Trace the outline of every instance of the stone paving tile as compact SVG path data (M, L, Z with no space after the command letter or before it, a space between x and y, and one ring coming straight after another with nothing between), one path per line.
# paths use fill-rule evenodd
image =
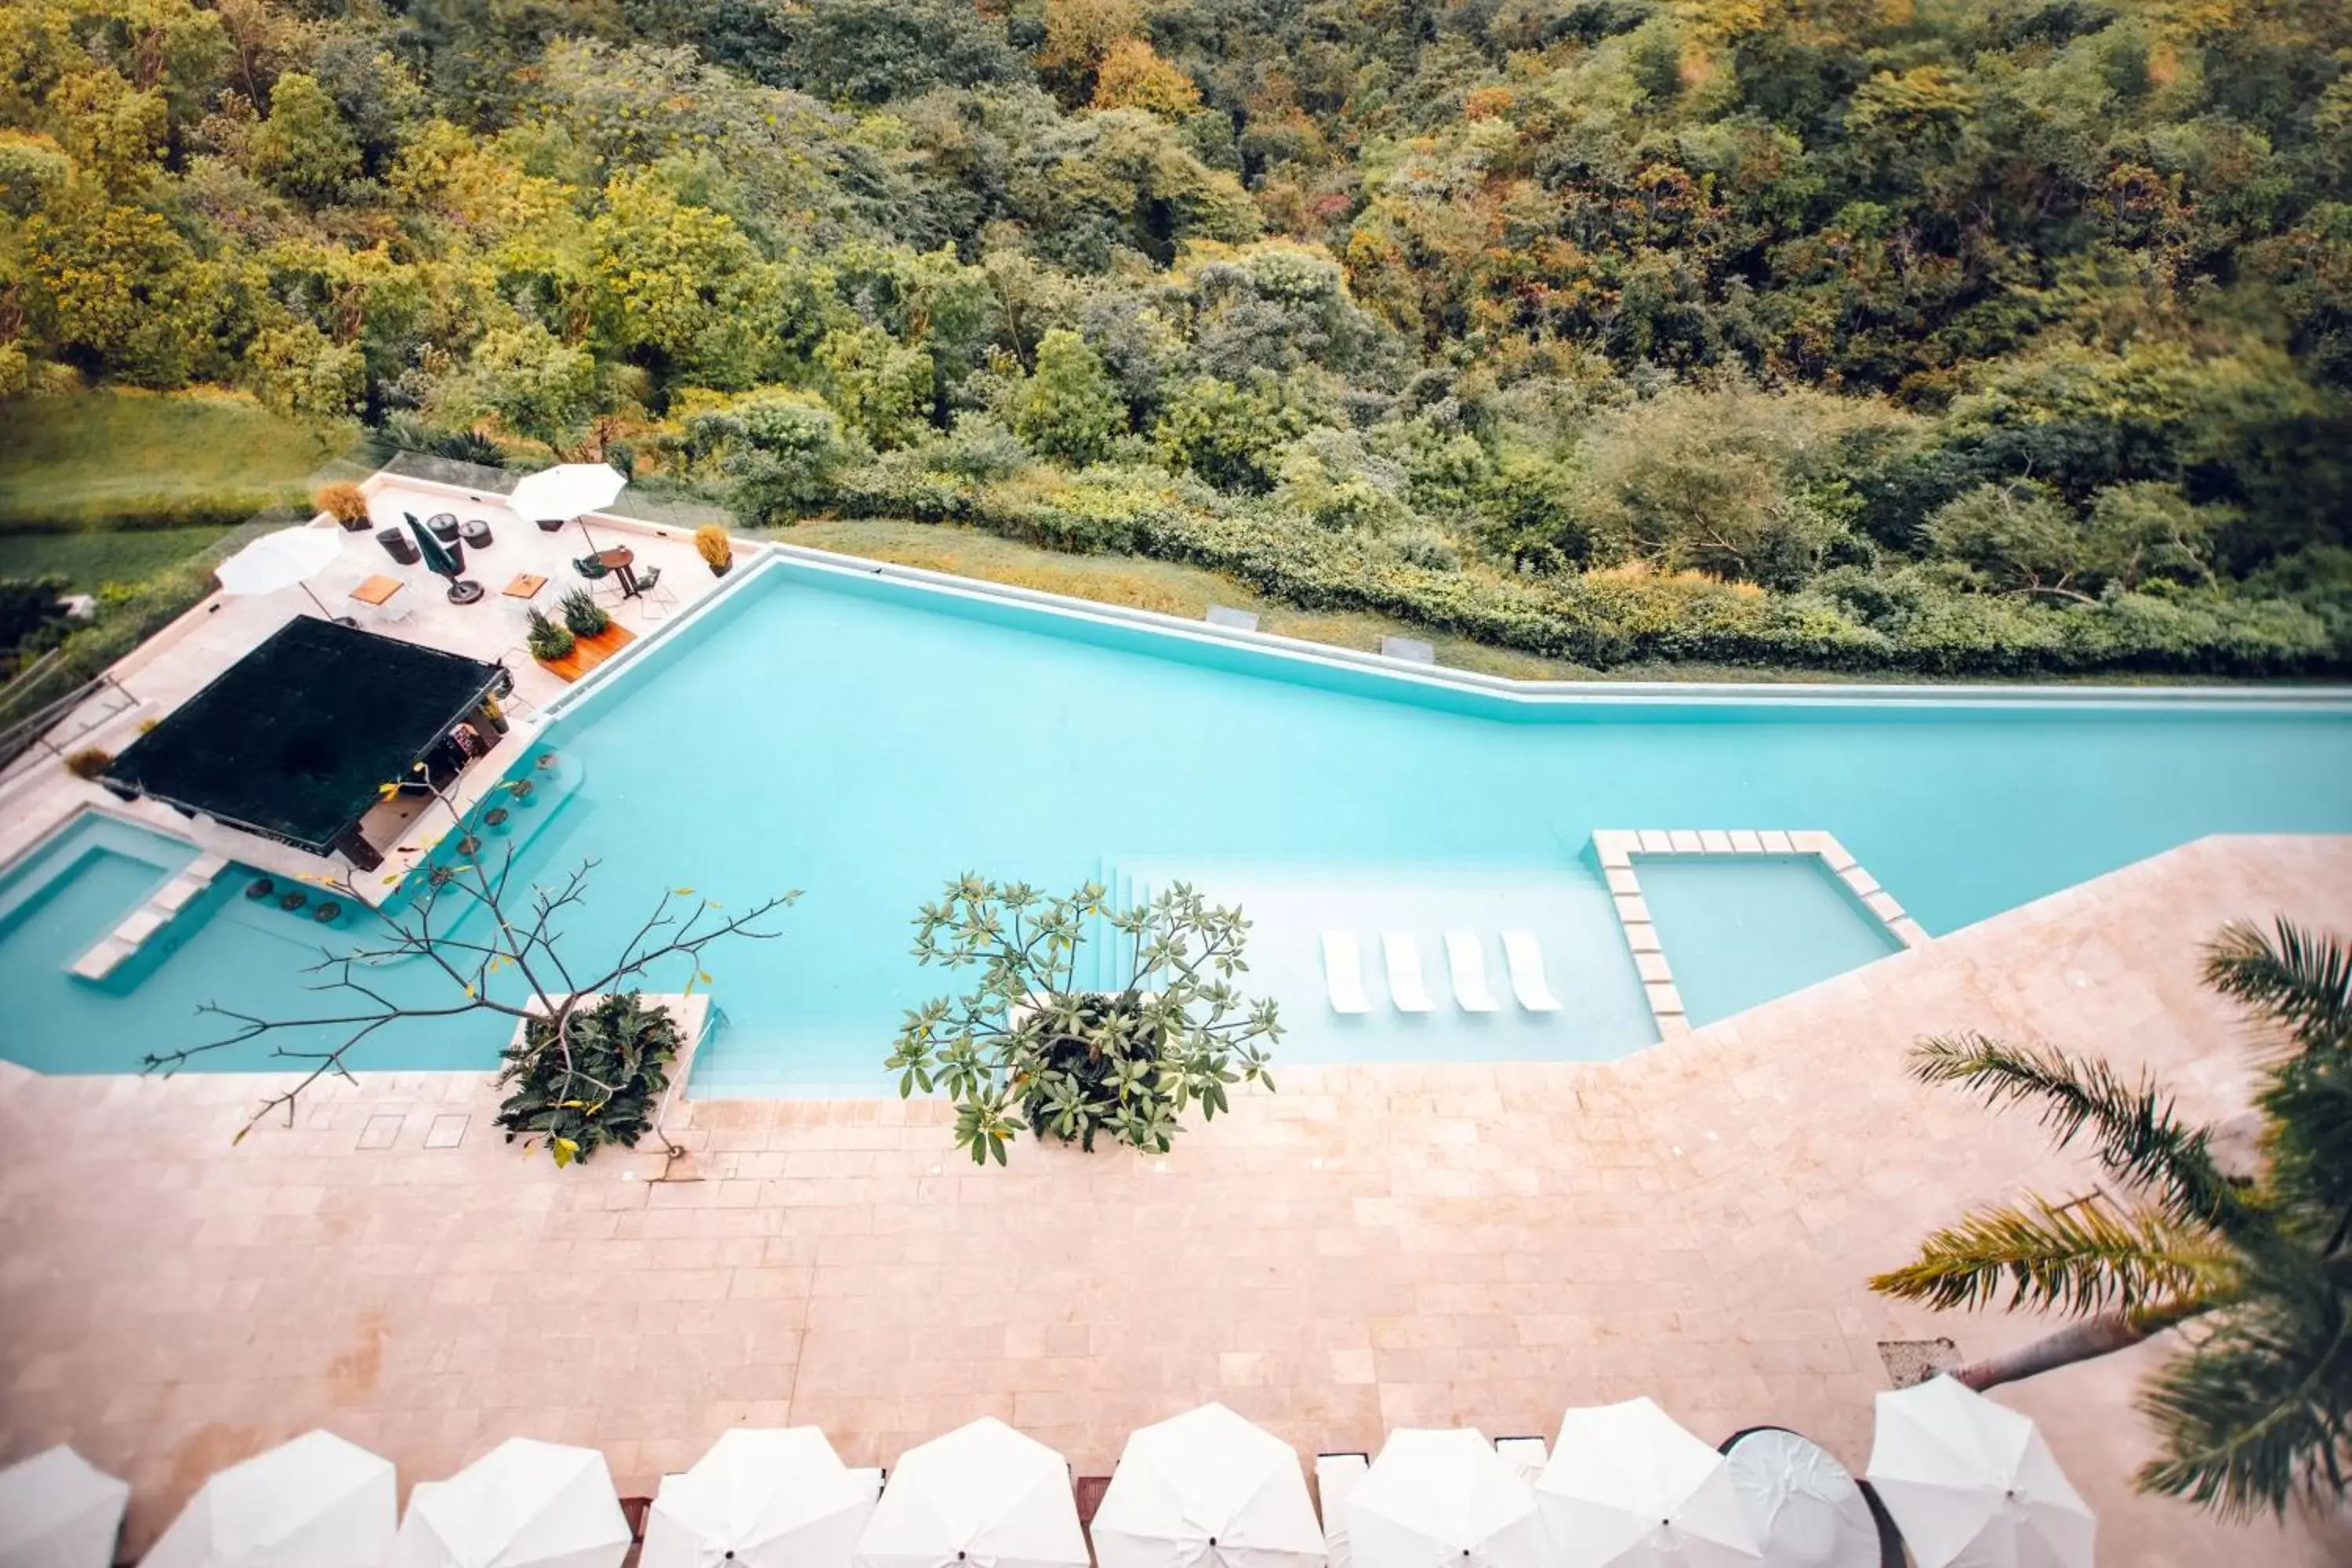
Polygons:
M513 1433L598 1445L625 1492L646 1492L731 1424L820 1423L852 1463L889 1463L907 1447L982 1413L1012 1419L1099 1476L1130 1428L1216 1396L1309 1453L1376 1447L1389 1426L1473 1423L1489 1433L1550 1433L1563 1406L1649 1393L1708 1441L1759 1420L1802 1428L1858 1466L1867 1454L1880 1339L1949 1334L1974 1353L2031 1334L2031 1322L1936 1316L1880 1301L1862 1283L1972 1194L2084 1182L2083 1167L2051 1155L2029 1116L1994 1117L1906 1078L1901 1053L1918 1034L1968 1027L2053 1039L2163 1070L2193 1114L2235 1106L2247 1081L2242 1033L2195 983L2195 947L2228 917L2275 911L2352 930L2352 839L2207 840L1615 1063L1298 1068L1161 1160L1021 1146L1010 1170L976 1170L951 1149L937 1103L858 1100L697 1103L679 1135L697 1179L658 1183L659 1156L613 1152L566 1173L483 1135L498 1098L480 1074L386 1074L329 1089L297 1121L227 1142L264 1080L218 1074L171 1080L11 1078L0 1099L0 1461L67 1439L135 1485L128 1545L142 1548L208 1471L320 1423L396 1459L404 1484L446 1474ZM2103 1559L2124 1564L2337 1562L2305 1524L2231 1531L2126 1486L2144 1443L2127 1400L2155 1347L2013 1389L2105 1520Z
M398 1113L370 1115L362 1125L357 1145L361 1150L383 1150L391 1148L397 1140L405 1118ZM325 1110L323 1106L312 1110Z

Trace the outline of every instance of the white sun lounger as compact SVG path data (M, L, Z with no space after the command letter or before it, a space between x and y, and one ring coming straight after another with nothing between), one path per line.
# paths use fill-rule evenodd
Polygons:
M1326 1541L1328 1568L1350 1568L1352 1555L1347 1522L1347 1502L1349 1495L1370 1469L1367 1456L1361 1453L1318 1454L1316 1462L1316 1478Z
M1448 931L1444 938L1453 986L1458 1005L1467 1013L1492 1013L1498 1010L1498 1005L1488 984L1483 946L1475 931Z
M1370 1012L1370 1005L1363 988L1360 952L1353 933L1341 931L1325 931L1321 939L1328 996L1333 1012L1344 1015L1359 1015Z
M1531 1013L1549 1013L1560 1010L1561 1005L1550 990L1546 979L1540 949L1532 931L1503 931L1502 939L1511 975L1513 990L1521 1006Z
M1398 1012L1413 1014L1433 1012L1434 1004L1425 988L1422 962L1416 939L1408 933L1384 932L1381 941L1391 996Z

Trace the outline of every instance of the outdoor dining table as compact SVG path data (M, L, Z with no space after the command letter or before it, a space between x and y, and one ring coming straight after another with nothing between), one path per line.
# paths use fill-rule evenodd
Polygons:
M598 552L593 558L618 575L625 595L634 596L639 590L633 572L634 553L625 547L614 547Z

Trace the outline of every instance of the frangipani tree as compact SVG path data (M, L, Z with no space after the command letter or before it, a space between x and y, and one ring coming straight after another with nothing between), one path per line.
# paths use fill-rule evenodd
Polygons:
M957 1104L956 1141L979 1163L1003 1162L1020 1124L1090 1150L1098 1132L1142 1151L1167 1152L1186 1110L1197 1100L1204 1120L1229 1109L1228 1086L1246 1080L1273 1088L1265 1049L1281 1033L1273 1000L1243 998L1229 981L1247 968L1242 958L1248 925L1239 910L1211 907L1187 884L1177 883L1147 902L1124 910L1106 907L1106 888L1091 881L1066 897L1049 897L1024 883L1000 885L968 872L918 914L915 954L922 963L982 968L977 986L961 997L941 997L908 1013L886 1068L900 1075L901 1096L943 1089ZM1097 920L1117 948L1108 977L1082 985L1080 958Z
M2282 1510L2296 1492L2341 1496L2352 1464L2352 961L2339 939L2313 935L2281 919L2270 933L2243 921L2228 926L2206 952L2206 984L2243 1004L2259 1022L2258 1152L2242 1162L2226 1157L2234 1130L2184 1121L2168 1093L2147 1075L2129 1084L2104 1063L2047 1047L2011 1047L1974 1035L1923 1041L1914 1055L1915 1077L1972 1089L1990 1105L2032 1102L2059 1147L2084 1138L2112 1184L2062 1202L2038 1195L1983 1205L1926 1240L1915 1262L1871 1281L1883 1293L1939 1308L2003 1307L2068 1316L2071 1325L2020 1349L1960 1366L1953 1375L1979 1390L2093 1358L2178 1329L2181 1348L2144 1386L2139 1402L2164 1449L2137 1478L2144 1489L2187 1497L2230 1517Z
M268 1038L298 1079L265 1099L235 1135L240 1142L266 1116L281 1110L291 1126L298 1100L328 1076L352 1079L349 1053L387 1029L416 1021L499 1016L520 1026L520 1042L506 1050L500 1080L518 1088L500 1112L509 1134L542 1142L561 1165L610 1141L632 1144L646 1127L677 1042L673 1022L636 995L648 977L682 968L706 984L705 951L728 938L775 939L769 918L798 900L796 889L731 910L686 887L664 889L620 943L592 953L565 931L587 900L593 858L546 884L518 880L511 847L495 851L468 826L448 794L418 779L459 826L458 859L418 868L419 887L405 900L373 909L347 876L315 879L343 893L361 921L359 937L341 952L322 945L307 972L318 1005L297 1013L264 1015L211 1002L198 1009L225 1026L214 1038L145 1057L143 1069L169 1074L205 1055ZM492 798L510 805L526 797L529 780L497 784Z

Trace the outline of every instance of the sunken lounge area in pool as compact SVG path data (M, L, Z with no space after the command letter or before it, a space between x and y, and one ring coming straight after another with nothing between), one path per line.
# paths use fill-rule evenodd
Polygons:
M1103 1475L1127 1432L1215 1397L1308 1453L1371 1448L1400 1426L1548 1432L1563 1407L1650 1394L1708 1442L1759 1422L1794 1426L1861 1469L1886 1344L1953 1335L1973 1355L2029 1337L2030 1320L1938 1317L1865 1288L1967 1195L2084 1181L2032 1127L1911 1080L1904 1052L1921 1035L1979 1029L2160 1069L2200 1116L2242 1102L2244 1053L2230 1013L2195 985L2199 945L2233 917L2352 930L2352 701L2343 692L1524 686L742 541L725 579L702 571L678 531L597 519L682 591L673 614L619 606L637 640L577 685L534 666L506 606L436 603L382 637L466 672L367 737L383 756L269 769L318 779L405 770L510 669L509 731L455 778L456 821L417 816L356 857L333 848L355 789L310 818L202 794L151 764L215 687L274 640L315 637L299 594L212 602L128 664L136 709L94 730L131 801L52 764L0 778L0 1436L8 1456L66 1440L134 1487L127 1545L150 1540L211 1470L322 1424L423 1478L450 1473L516 1433L599 1447L624 1494L647 1493L732 1425L821 1424L848 1464L876 1464L978 1415L998 1415ZM594 859L599 881L570 939L607 945L667 887L731 905L800 888L777 942L709 954L709 1017L655 1144L561 1171L501 1142L490 1075L507 1032L479 1016L388 1032L284 1118L230 1141L285 1072L262 1051L161 1079L138 1061L186 1037L197 1003L274 1003L355 929L255 906L242 887L331 873L390 900L475 841L539 881ZM880 1064L906 1009L949 987L908 956L911 915L971 868L1059 889L1095 879L1125 900L1187 881L1251 919L1248 989L1281 1005L1276 1079L1158 1158L1019 1143L1006 1169L975 1168L953 1147L943 1101L899 1099ZM2329 1562L2320 1521L2234 1527L2129 1489L2146 1440L2128 1403L2140 1365L2120 1357L2002 1391L2040 1423L2119 1563ZM101 980L73 974L74 956L151 909L149 950ZM548 780L493 828L496 785Z

